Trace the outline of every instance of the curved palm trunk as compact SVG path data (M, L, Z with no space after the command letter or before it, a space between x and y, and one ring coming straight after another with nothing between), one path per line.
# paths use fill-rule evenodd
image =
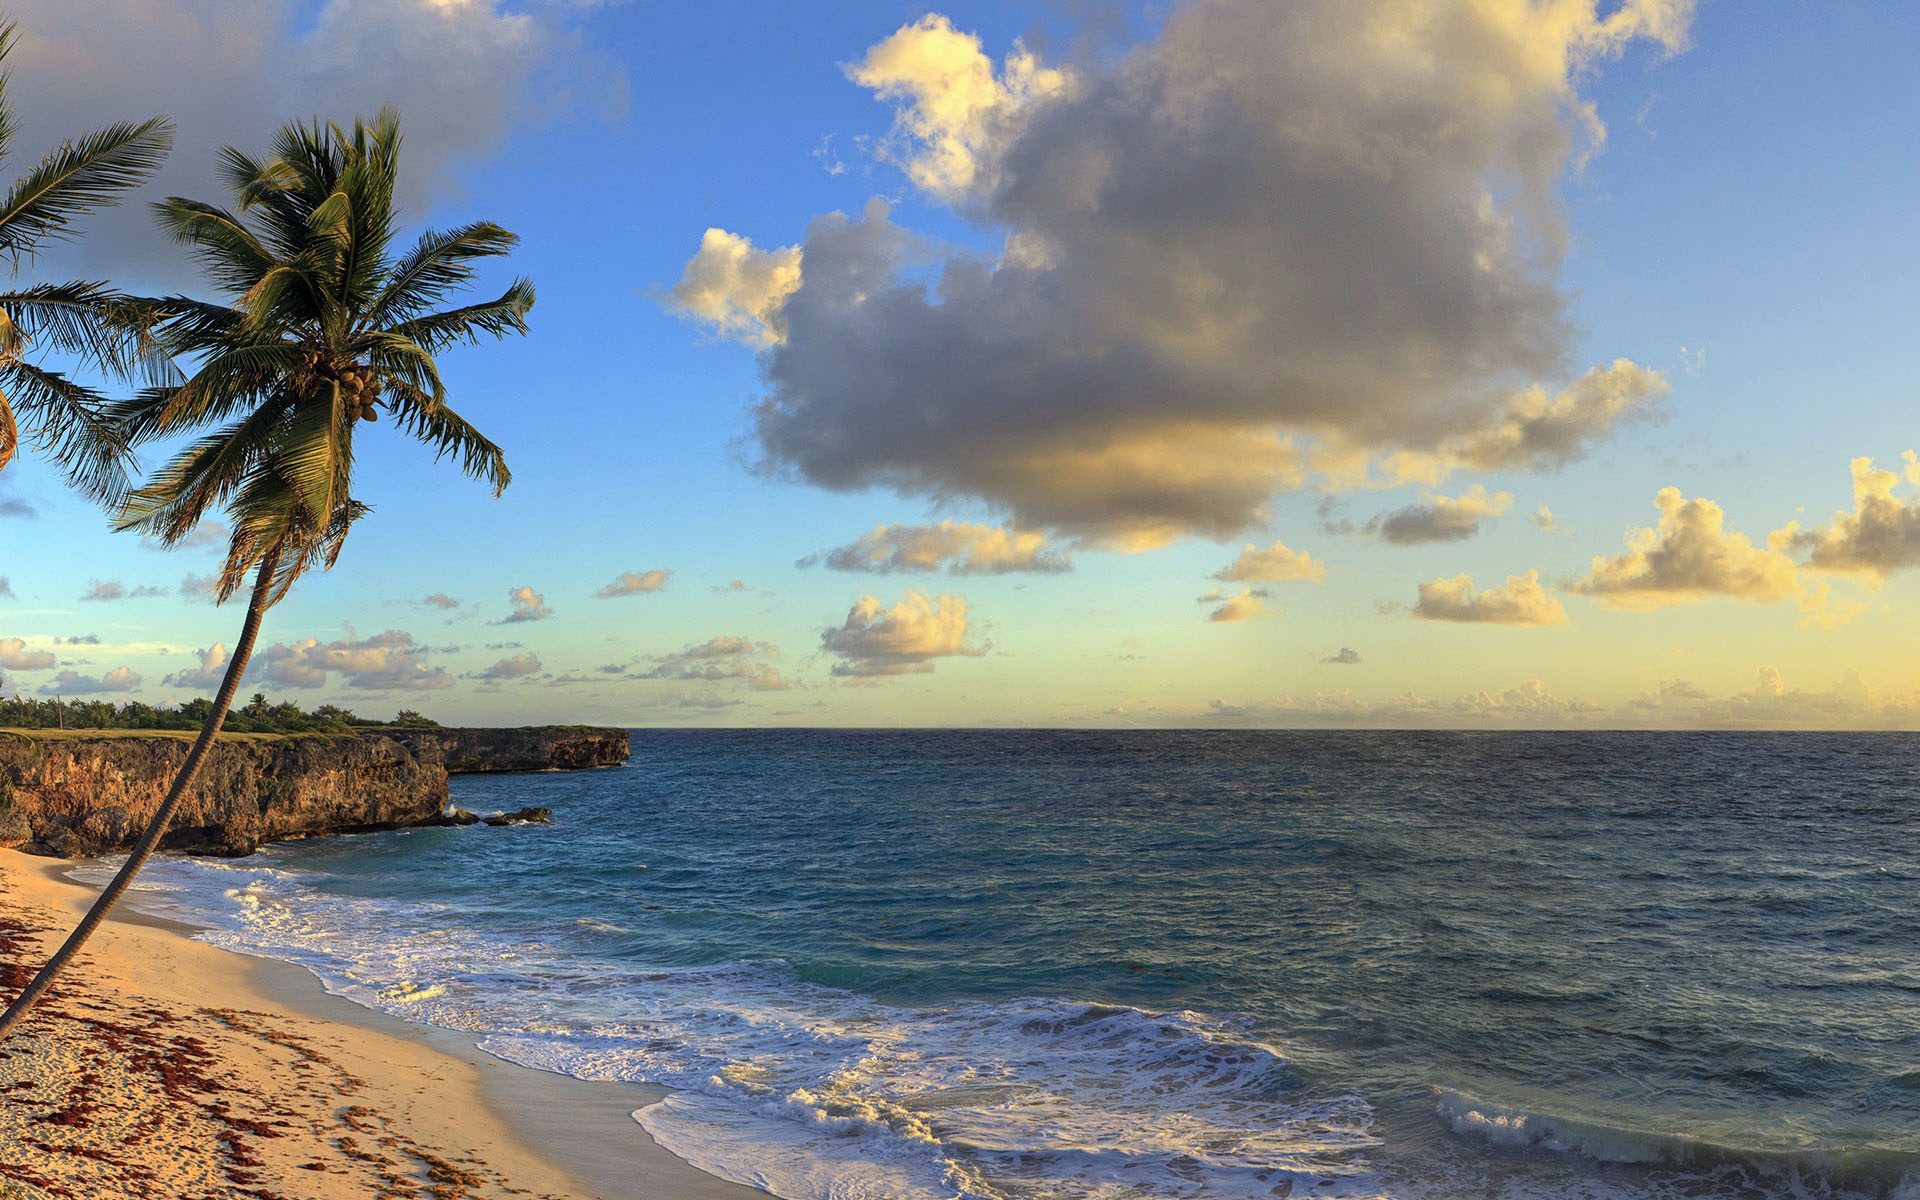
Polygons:
M169 791L121 869L65 941L0 1017L0 1042L4 1040L41 997L127 889L166 832L186 790L190 787L225 719L242 679L267 606L281 550L275 547L260 564L238 642L208 716Z

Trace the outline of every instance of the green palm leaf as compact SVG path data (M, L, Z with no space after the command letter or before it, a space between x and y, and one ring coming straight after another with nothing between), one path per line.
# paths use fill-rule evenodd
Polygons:
M116 124L50 152L12 187L0 204L0 250L20 254L46 239L69 236L70 221L92 209L117 203L120 193L145 181L163 163L172 143L172 125L161 117L142 122Z

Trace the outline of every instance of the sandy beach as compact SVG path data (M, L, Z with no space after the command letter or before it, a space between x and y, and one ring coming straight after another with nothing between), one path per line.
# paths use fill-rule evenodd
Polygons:
M141 916L122 906L16 1037L0 1048L0 1195L171 1200L361 1200L368 1197L467 1200L524 1197L612 1200L720 1200L760 1195L699 1172L655 1146L629 1115L664 1093L639 1086L589 1083L498 1062L454 1034L413 1026L326 994L308 972L287 964L232 954L192 941L183 927ZM11 997L85 909L94 891L59 877L60 863L0 851L0 991Z

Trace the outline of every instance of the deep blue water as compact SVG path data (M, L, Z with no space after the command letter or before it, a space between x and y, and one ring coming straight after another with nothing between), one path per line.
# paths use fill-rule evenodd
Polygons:
M641 731L629 767L601 772L457 778L455 802L478 811L550 806L553 827L443 829L295 844L235 864L170 863L158 874L222 943L306 962L339 991L417 1019L469 1030L493 1054L584 1076L650 1079L686 1089L640 1119L660 1141L703 1167L795 1197L999 1196L1920 1197L1920 738L1906 735L1511 733Z

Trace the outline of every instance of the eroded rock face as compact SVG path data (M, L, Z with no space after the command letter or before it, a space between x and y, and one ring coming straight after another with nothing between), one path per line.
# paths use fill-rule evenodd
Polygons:
M219 739L177 813L162 847L216 855L245 855L267 841L417 824L438 816L448 803L447 768L438 762L424 762L395 740L381 737L311 735L264 739ZM0 845L68 857L128 848L148 822L189 751L189 740L158 735L33 737L0 733Z
M422 762L443 764L450 774L581 769L619 765L629 760L630 734L621 729L574 726L543 726L519 728L401 728L366 731L366 736L386 737L410 749Z

